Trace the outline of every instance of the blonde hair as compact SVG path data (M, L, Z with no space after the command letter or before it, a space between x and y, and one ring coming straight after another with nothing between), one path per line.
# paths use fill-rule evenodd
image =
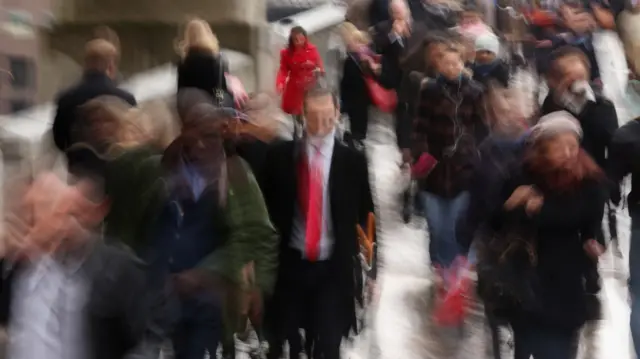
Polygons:
M177 49L181 57L185 57L189 49L196 48L211 51L211 53L215 55L219 53L219 43L218 39L207 22L198 18L189 20L184 29L182 40L178 42Z
M146 104L141 108L133 107L123 100L113 96L101 96L88 102L82 107L89 127L89 131L93 132L87 140L96 144L106 146L96 150L108 158L116 156L124 149L140 146L146 143L152 144L164 149L174 137L177 132L171 112L168 106L160 101L156 101ZM94 149L94 144L88 143Z
M150 128L152 134L152 141L159 147L163 149L169 146L169 145L179 135L180 127L177 119L177 115L172 109L173 107L165 100L153 100L143 104L141 108L143 121L149 121L145 128Z
M367 32L359 30L353 23L347 21L340 25L340 33L342 38L345 43L354 42L360 45L367 45L371 43L371 37Z

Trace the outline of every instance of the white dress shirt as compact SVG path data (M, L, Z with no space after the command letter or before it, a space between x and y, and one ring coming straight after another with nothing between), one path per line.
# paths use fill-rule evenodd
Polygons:
M335 131L322 138L308 139L305 148L305 153L310 167L314 165L313 160L318 151L322 157L323 177L323 219L318 260L327 260L331 255L334 243L334 238L331 217L329 186L329 179L333 152L335 141ZM303 216L297 203L296 204L295 217L293 222L291 246L302 253L303 258L306 258L306 224Z
M63 264L50 257L43 257L30 264L16 279L11 311L11 318L8 329L9 335L8 359L33 359L37 358L58 359L85 359L87 354L85 350L88 329L85 324L85 309L88 299L89 284L80 271L81 263L75 262Z

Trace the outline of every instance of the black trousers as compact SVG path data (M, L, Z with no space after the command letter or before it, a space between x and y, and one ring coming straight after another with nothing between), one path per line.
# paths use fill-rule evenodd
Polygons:
M328 262L324 261L314 262L299 259L293 262L287 263L286 272L276 287L269 315L270 332L268 359L281 359L284 341L289 341L292 349L299 352L302 345L299 332L301 328L305 330L305 343L308 351L312 348L313 353L307 353L308 357L319 359L340 359L340 348L346 315L342 315L341 311L340 292L335 280L335 276ZM291 352L294 356L298 354Z
M530 326L514 326L514 334L515 350L514 359L529 359L531 356L534 359L573 359L577 358L579 339L579 330L553 330L556 328L546 328Z

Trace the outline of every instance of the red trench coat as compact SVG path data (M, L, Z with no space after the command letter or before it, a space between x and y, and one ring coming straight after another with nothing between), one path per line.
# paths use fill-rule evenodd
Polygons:
M311 85L315 79L313 71L317 69L324 72L322 61L316 47L312 44L307 42L304 46L297 48L292 51L287 48L281 50L280 57L280 65L276 81L276 86L279 91L282 91L282 108L284 112L294 115L300 115L302 112L302 105L304 93L307 87Z

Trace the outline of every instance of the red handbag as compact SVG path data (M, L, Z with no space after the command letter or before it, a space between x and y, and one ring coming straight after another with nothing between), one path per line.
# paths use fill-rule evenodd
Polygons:
M368 89L369 95L372 102L377 108L384 112L390 113L394 111L397 105L398 101L397 95L396 91L391 89L387 89L381 86L376 80L369 76L365 76L364 78L366 85Z

